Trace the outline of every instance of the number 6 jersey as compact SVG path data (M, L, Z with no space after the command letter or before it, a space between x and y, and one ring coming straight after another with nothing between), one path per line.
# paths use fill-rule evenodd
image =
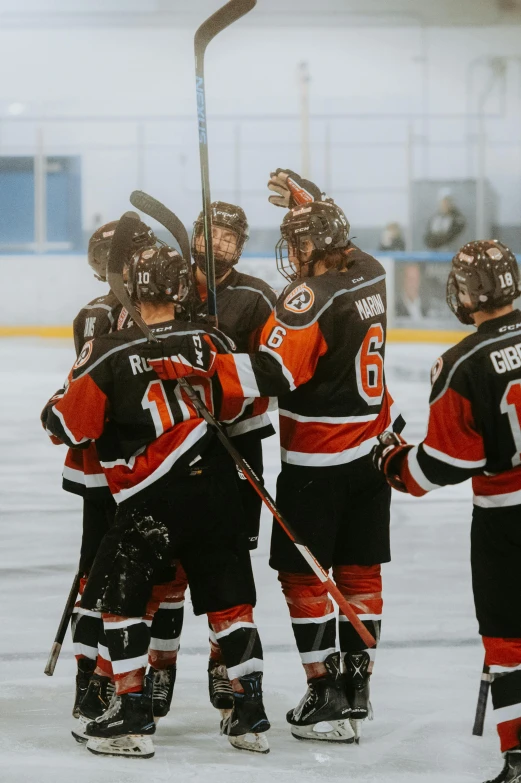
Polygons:
M216 368L225 394L238 397L275 396L279 398L281 456L283 463L301 466L338 468L369 453L379 434L391 426L400 431L405 424L395 409L385 383L384 360L386 329L386 304L385 271L379 262L352 245L349 251L350 267L345 271L330 270L319 276L299 279L288 286L281 296L261 335L259 353L216 357Z
M409 493L418 496L444 485L459 483L472 477L474 505L484 508L498 508L521 504L521 311L515 310L509 314L482 323L475 334L470 335L440 357L433 367L428 430L423 442L408 452L399 470Z

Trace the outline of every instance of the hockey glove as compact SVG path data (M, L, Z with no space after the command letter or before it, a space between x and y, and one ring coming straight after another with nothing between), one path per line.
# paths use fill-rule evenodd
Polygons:
M377 470L383 473L388 482L393 488L402 492L407 492L407 488L400 476L400 471L405 457L407 453L413 446L407 443L400 434L390 431L385 431L378 436L378 445L374 446L371 452L372 460L374 465Z
M169 352L169 339L161 340L157 343L149 343L143 347L141 352L161 380L176 380L187 376L196 375L211 377L215 371L214 364L217 350L209 335L205 334L201 335L196 334L185 338L182 350L177 353Z
M310 202L322 200L322 194L319 188L312 182L302 178L297 174L291 170L278 168L276 171L271 173L268 188L278 195L269 195L269 201L274 205L288 209L305 204Z

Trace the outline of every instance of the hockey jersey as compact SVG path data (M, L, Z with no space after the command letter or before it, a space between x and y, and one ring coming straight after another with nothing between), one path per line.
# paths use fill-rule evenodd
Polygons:
M85 342L96 337L124 328L131 324L131 320L127 312L122 306L112 291L93 300L81 309L73 322L73 332L75 349L78 356Z
M186 470L200 461L213 435L177 382L159 380L140 352L147 341L136 326L86 342L70 374L66 387L51 398L42 412L42 422L54 441L58 440L76 449L87 448L95 440L98 456L111 492L116 502L120 503L166 480L175 472ZM219 353L231 350L224 334L203 325L181 323L171 321L150 327L159 338L170 337L170 344L182 353L188 341L201 346L201 336L209 332ZM203 378L191 384L209 409L224 422L233 421L242 411L244 401L231 401L224 398L218 381Z
M132 325L132 320L112 291L93 300L81 309L73 321L73 332L76 354L78 357L85 342L92 339ZM66 491L83 496L91 495L98 496L109 493L107 481L98 459L95 444L91 443L89 447L85 450L69 449L66 456L62 476L62 486Z
M441 356L432 368L432 385L427 435L421 444L408 450L401 464L399 474L410 494L420 496L443 485L456 484L472 477L474 505L484 508L498 508L521 504L521 310L515 310L507 315L482 323L477 330Z
M258 353L217 357L215 365L225 393L234 397L277 396L279 401L281 456L283 463L300 466L339 468L349 462L369 453L379 434L391 425L398 431L405 425L395 408L385 383L384 360L386 329L386 304L385 271L376 259L352 245L349 251L350 267L345 271L330 270L320 276L296 280L285 289L262 331Z
M220 330L233 340L237 351L244 352L257 350L262 329L272 312L277 300L277 295L270 286L261 279L241 273L234 268L216 288L217 308ZM268 415L269 400L265 398L257 398L249 403L241 419L227 430L230 438L250 432L255 432L259 438L266 438L275 433ZM204 322L207 316L207 306L202 294L198 290L196 307L197 319Z

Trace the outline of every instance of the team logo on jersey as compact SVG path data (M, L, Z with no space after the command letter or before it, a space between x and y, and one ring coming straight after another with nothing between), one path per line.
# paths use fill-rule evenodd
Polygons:
M81 351L75 364L74 365L73 370L77 369L86 364L90 357L92 353L93 344L93 340L89 340L89 341L85 343Z
M431 368L431 385L435 385L434 384L440 375L443 367L443 357L439 357Z
M285 309L297 313L304 313L311 309L314 303L315 297L314 292L305 284L301 284L290 293L285 299L284 304Z

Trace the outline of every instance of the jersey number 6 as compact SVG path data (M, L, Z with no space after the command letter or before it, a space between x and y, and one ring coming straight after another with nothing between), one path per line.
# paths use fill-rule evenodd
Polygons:
M379 323L374 323L368 330L355 360L357 384L359 393L368 405L377 405L381 403L384 389L384 362L379 350L383 345L384 337L383 326Z

